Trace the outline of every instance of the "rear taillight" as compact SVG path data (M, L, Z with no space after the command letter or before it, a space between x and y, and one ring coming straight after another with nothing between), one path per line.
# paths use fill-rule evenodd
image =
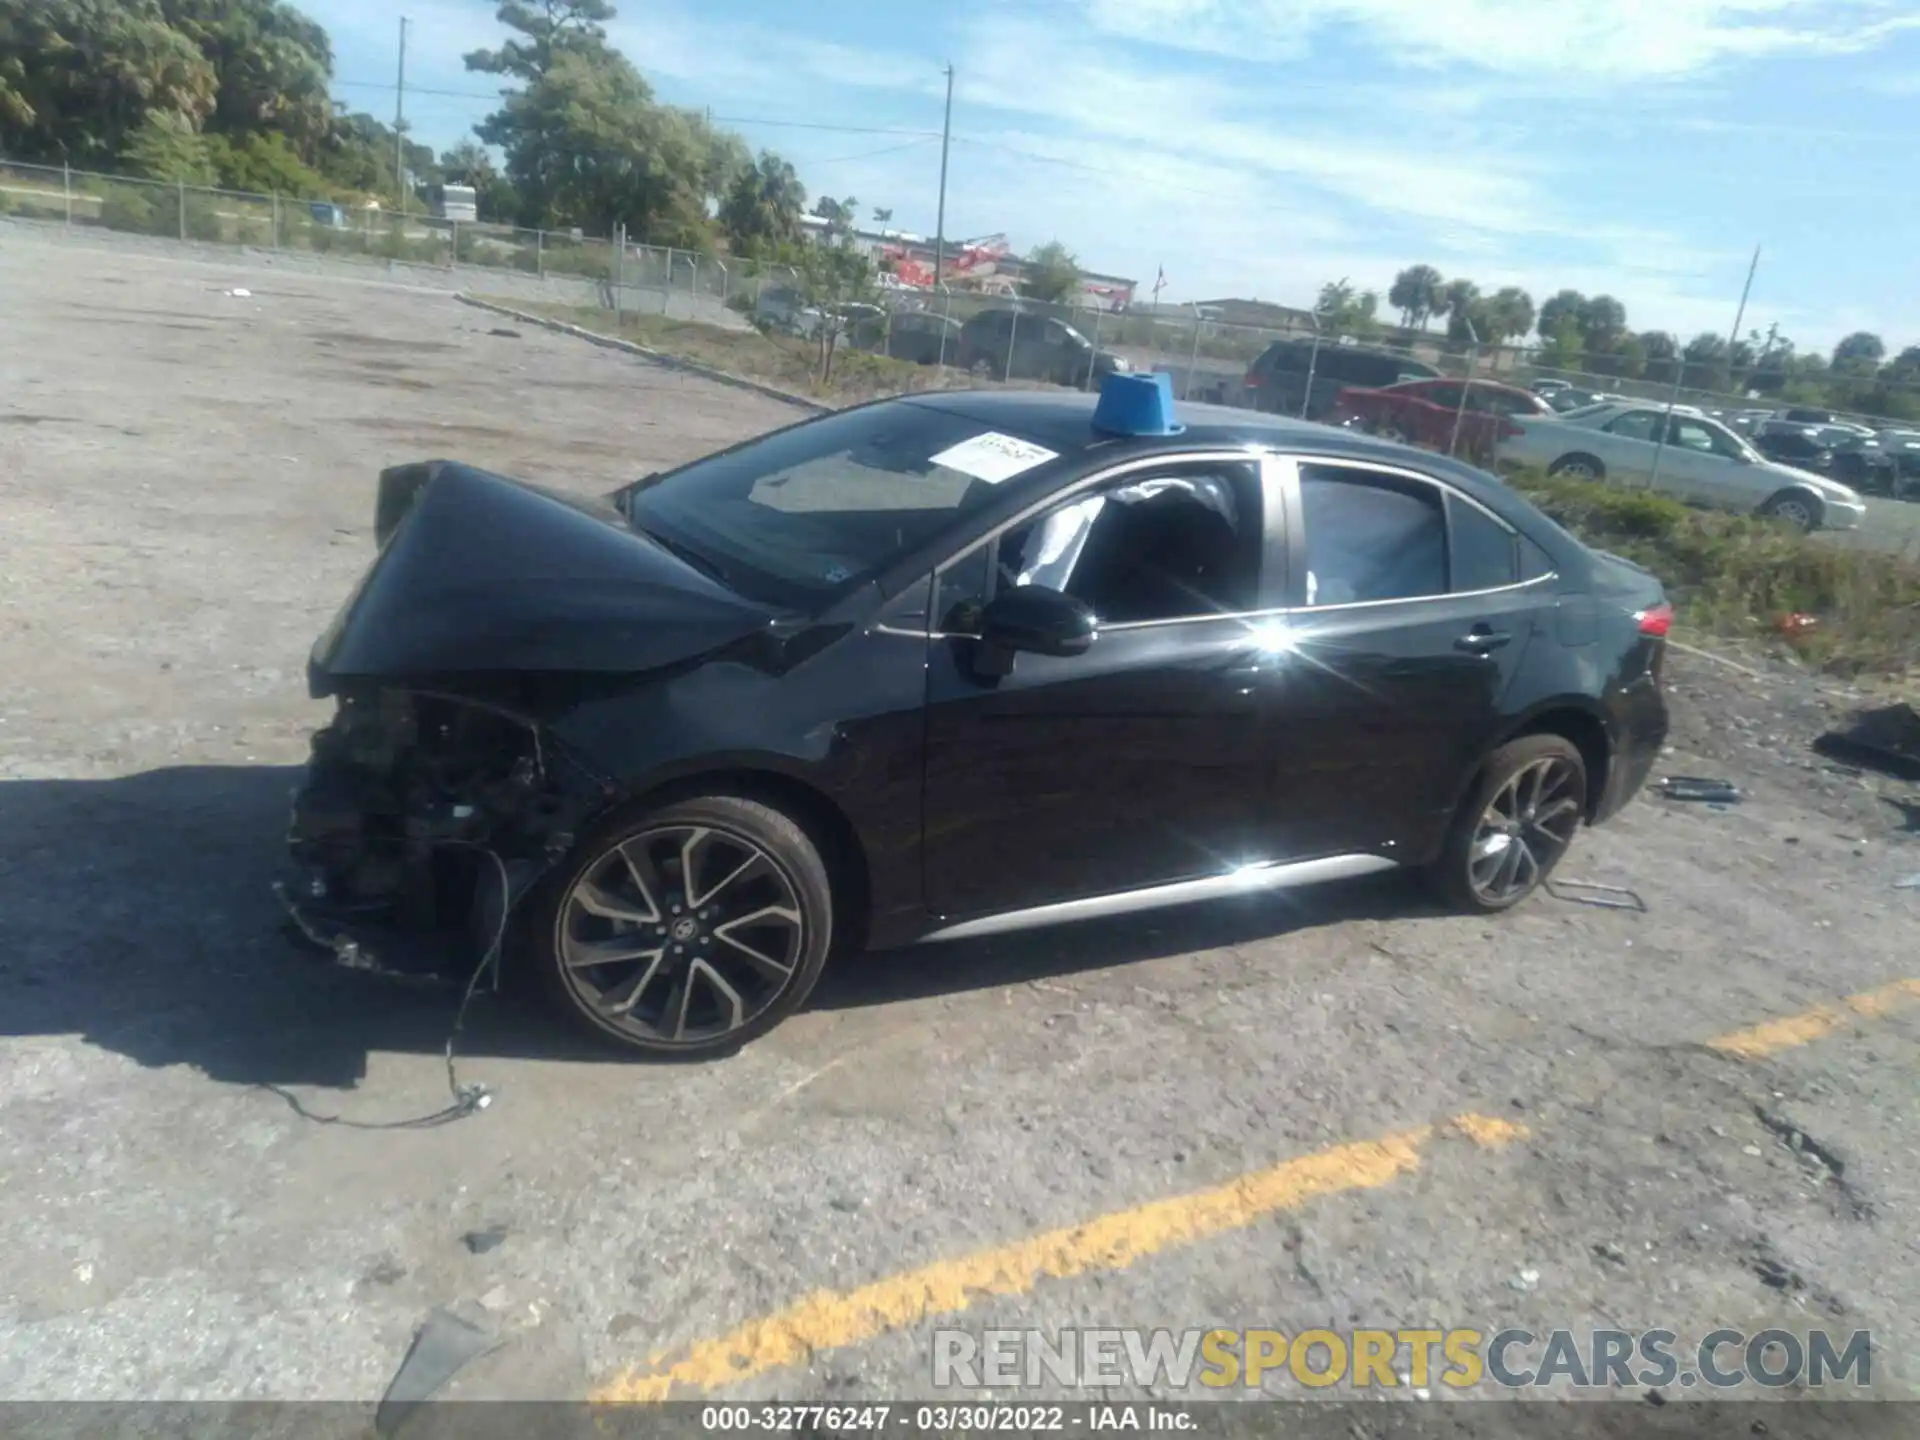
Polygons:
M1673 611L1670 604L1665 601L1636 613L1635 618L1639 632L1644 635L1663 638L1669 635L1673 619Z

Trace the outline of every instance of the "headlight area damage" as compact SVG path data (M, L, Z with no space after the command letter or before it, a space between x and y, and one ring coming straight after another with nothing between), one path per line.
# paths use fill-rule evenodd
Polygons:
M460 979L496 951L513 905L569 850L584 818L605 801L610 789L533 723L471 699L399 688L379 688L339 695L335 720L313 736L306 781L295 795L287 843L299 877L280 892L298 932L348 967L416 979Z
M554 731L585 694L621 689L764 629L768 617L635 532L612 502L562 495L469 466L439 461L394 467L381 474L375 520L378 555L309 656L309 692L336 703L334 720L315 735L306 782L295 798L289 845L299 873L279 890L300 933L349 966L400 975L466 978L505 939L506 917L617 789Z

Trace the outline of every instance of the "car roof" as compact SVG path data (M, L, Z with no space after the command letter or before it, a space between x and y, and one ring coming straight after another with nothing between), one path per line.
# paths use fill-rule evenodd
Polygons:
M1092 429L1098 395L1060 391L970 390L920 393L879 402L942 410L1036 443L1086 463L1102 463L1127 456L1252 446L1277 448L1295 453L1418 469L1449 481L1476 499L1510 504L1511 492L1493 476L1442 455L1420 452L1358 432L1241 407L1175 402L1175 416L1186 428L1171 436L1113 436Z

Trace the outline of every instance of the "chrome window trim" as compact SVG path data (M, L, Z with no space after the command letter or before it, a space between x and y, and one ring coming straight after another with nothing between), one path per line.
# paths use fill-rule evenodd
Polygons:
M1275 455L1274 459L1294 465L1296 489L1301 465L1307 463L1367 471L1425 484L1440 492L1443 518L1448 498L1470 505L1518 540L1526 539L1523 533L1481 501L1443 479L1392 463L1350 457L1289 453ZM1448 591L1442 594L1404 597L1374 601L1294 607L1282 613L1308 615L1396 605L1423 604L1504 594L1527 589L1558 578L1557 570L1549 570L1546 574L1506 585L1467 591ZM1302 540L1306 537L1303 523Z

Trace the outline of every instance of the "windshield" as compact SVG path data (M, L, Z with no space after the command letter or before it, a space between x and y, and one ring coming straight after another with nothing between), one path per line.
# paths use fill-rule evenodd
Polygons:
M1054 452L965 417L909 403L898 402L850 410L788 428L666 474L633 492L626 511L633 526L744 595L786 607L814 610L867 581L903 554L929 541L994 496L996 485L1057 458Z

